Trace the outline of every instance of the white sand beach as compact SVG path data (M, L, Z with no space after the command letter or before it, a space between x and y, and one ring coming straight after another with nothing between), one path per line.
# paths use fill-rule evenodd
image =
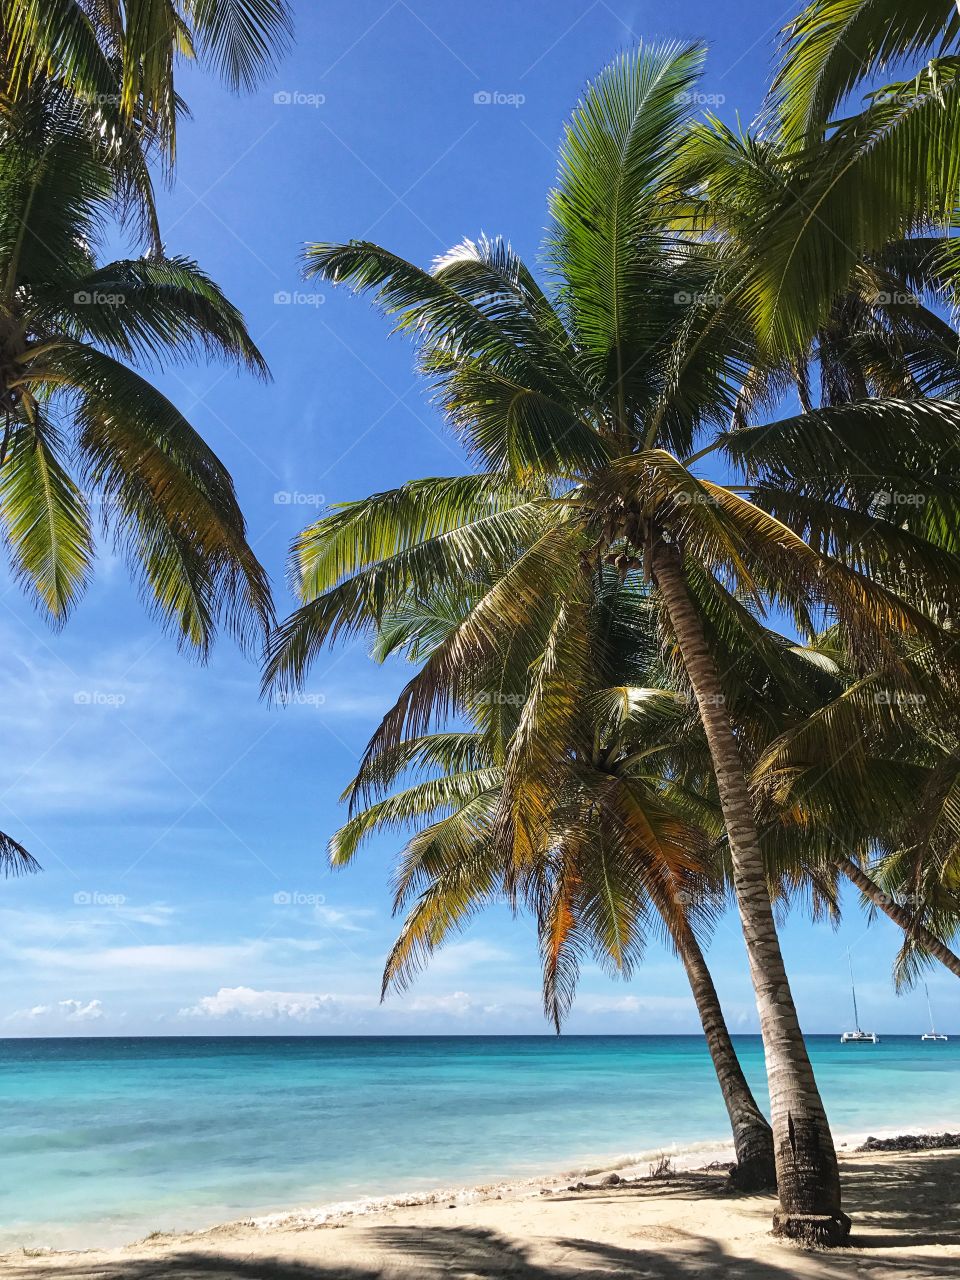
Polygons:
M807 1252L770 1236L772 1197L730 1194L721 1171L687 1171L591 1191L570 1191L552 1179L535 1186L489 1192L486 1198L395 1207L309 1226L302 1218L230 1224L192 1235L154 1237L117 1250L6 1255L0 1262L8 1280L242 1280L408 1280L443 1277L453 1280L493 1280L497 1277L568 1280L582 1276L694 1278L719 1277L753 1280L897 1277L901 1280L927 1280L960 1275L960 1149L917 1153L861 1153L841 1155L846 1206L855 1222L849 1247L831 1251Z

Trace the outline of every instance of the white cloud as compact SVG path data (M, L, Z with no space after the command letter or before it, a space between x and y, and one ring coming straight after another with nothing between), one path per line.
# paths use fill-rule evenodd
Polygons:
M33 1021L49 1024L61 1021L76 1022L98 1021L104 1018L105 1012L100 999L93 999L86 1001L71 998L58 1001L56 1004L39 1004L28 1009L16 1011L7 1016L7 1021Z
M220 988L214 995L202 997L197 1004L180 1010L178 1016L218 1019L231 1018L303 1021L317 1017L337 1017L342 1011L341 1001L329 994L259 990L242 987Z
M183 943L117 946L83 950L74 948L26 948L20 953L25 960L41 969L63 968L88 973L129 976L135 973L187 973L235 968L261 956L266 948L262 942L232 945Z

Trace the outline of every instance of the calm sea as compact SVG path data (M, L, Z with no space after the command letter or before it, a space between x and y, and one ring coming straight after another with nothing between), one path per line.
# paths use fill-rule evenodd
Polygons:
M25 1246L74 1246L127 1241L155 1230L191 1229L246 1215L601 1165L628 1156L729 1140L725 1112L704 1042L697 1037L541 1037L293 1038L151 1038L0 1041L0 1251ZM887 1037L879 1046L840 1046L836 1037L811 1037L811 1053L836 1134L960 1127L960 1040L923 1044L918 1037ZM765 1100L760 1039L741 1035L736 1046L758 1097Z

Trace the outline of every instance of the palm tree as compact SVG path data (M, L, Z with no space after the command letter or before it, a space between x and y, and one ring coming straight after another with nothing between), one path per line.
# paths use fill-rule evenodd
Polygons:
M140 359L173 360L199 352L238 361L265 376L264 360L246 332L241 315L196 264L187 259L150 256L100 264L94 255L102 227L116 206L113 174L89 145L84 122L49 85L23 100L0 150L0 526L18 576L53 623L63 622L88 581L94 553L93 504L99 505L104 525L124 549L160 619L174 627L182 643L205 655L221 621L244 641L263 634L272 618L268 580L246 540L245 525L228 472L179 411L128 362Z
M251 90L274 66L289 43L292 30L291 7L285 0L128 0L124 3L105 3L101 0L10 0L4 7L3 30L15 96L38 72L62 81L77 97L106 104L116 102L127 124L136 123L148 138L158 138L172 160L175 149L177 117L183 106L175 90L175 69L178 58L195 58L214 69L234 91Z
M856 87L893 67L912 62L916 65L956 53L960 44L960 12L955 0L913 0L906 5L887 0L811 0L785 29L782 66L771 91L788 140L800 142L821 136L841 104Z
M568 765L562 783L551 768L550 784L555 796L550 829L540 829L535 857L526 861L520 886L512 882L513 857L503 862L495 827L504 775L501 744L515 733L521 714L519 699L503 695L505 672L473 708L474 731L434 733L402 741L387 759L362 769L345 794L351 800L351 819L330 841L333 866L349 864L362 842L378 830L420 825L399 859L395 909L411 907L384 971L384 988L404 987L422 963L485 904L519 896L537 917L542 956L545 1010L559 1031L575 995L581 957L591 953L602 966L627 978L642 957L646 933L659 925L684 965L731 1123L737 1161L731 1182L742 1190L775 1188L773 1137L740 1066L697 932L725 896L709 877L709 834L669 794L677 766L688 770L684 740L693 735L702 766L703 747L689 700L668 686L657 654L648 593L635 574L624 583L608 568L598 579L598 599L589 614L590 645L596 667L577 691L584 713L563 756ZM380 658L404 648L421 661L461 622L468 606L447 596L413 601L384 622L376 650ZM399 778L443 771L398 791Z
M892 0L812 0L785 30L782 65L769 95L762 131L776 162L777 190L771 190L753 223L753 249L738 289L739 300L770 339L801 346L845 291L858 263L904 237L942 236L954 223L960 179L960 64L957 59L960 19L955 0L912 0L907 6ZM906 78L874 89L860 109L840 120L833 116L860 83L906 67ZM955 240L946 243L936 268L954 293L960 261Z
M274 634L266 675L268 685L297 682L327 640L377 627L393 604L444 585L467 594L472 612L430 657L384 720L367 753L370 761L477 693L474 674L537 632L541 659L525 697L525 714L506 752L498 831L518 858L550 811L550 787L518 788L534 757L547 778L575 708L562 679L579 652L585 586L610 557L621 572L640 571L653 584L665 643L699 707L717 782L767 1058L781 1206L774 1225L783 1234L830 1242L846 1236L836 1157L783 966L741 746L725 704L725 672L715 659L715 636L737 610L785 606L803 636L813 636L824 608L853 639L860 660L879 669L892 660L891 630L947 648L927 605L931 592L956 592L956 462L951 456L960 408L944 403L889 401L826 408L764 425L724 430L736 407L740 380L767 359L748 326L724 300L732 261L713 242L675 230L685 213L673 170L702 58L699 47L648 48L618 60L592 85L567 128L546 251L551 284L545 289L502 241L466 242L425 271L375 244L313 245L307 251L307 274L370 292L399 329L417 336L421 366L479 472L471 476L422 481L350 505L304 532L294 550L304 603ZM924 509L884 514L875 500L892 483L930 499ZM731 474L728 484L699 477L693 469L710 455ZM486 568L494 586L478 587L479 569Z
M739 265L739 282L723 303L732 309L742 308L757 321L770 362L772 340L784 352L778 368L762 367L744 379L743 412L755 411L751 391L768 397L793 385L804 409L813 406L818 371L822 406L879 398L955 397L960 377L957 331L942 318L943 307L955 297L952 241L922 217L914 224L896 208L883 226L865 227L858 224L859 211L834 198L832 182L848 183L848 175L833 172L835 143L813 142L801 151L792 150L776 130L752 135L711 119L691 127L678 154L677 181L684 193L682 227L719 244ZM864 219L891 207L873 184Z
M765 849L777 865L832 867L856 887L869 908L883 913L903 930L904 939L893 972L898 987L912 984L932 959L960 977L960 958L945 942L960 933L958 780L960 767L952 704L944 702L939 682L906 653L902 661L911 669L910 688L893 686L888 675L855 676L839 638L828 633L818 639L815 652L836 671L835 689L813 713L795 719L760 754L754 770L755 784L769 805L764 832Z

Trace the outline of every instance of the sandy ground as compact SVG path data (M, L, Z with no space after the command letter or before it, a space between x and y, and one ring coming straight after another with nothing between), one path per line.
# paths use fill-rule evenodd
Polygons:
M8 1254L0 1260L0 1273L9 1280L355 1280L488 1280L514 1276L527 1280L571 1280L575 1277L722 1277L726 1280L807 1280L960 1277L960 1150L919 1154L847 1155L842 1157L846 1207L855 1221L850 1247L837 1251L805 1252L769 1236L772 1198L727 1194L722 1175L688 1173L619 1188L577 1193L559 1189L548 1195L528 1192L456 1206L417 1205L311 1228L265 1230L236 1224L200 1234L153 1239L117 1250L40 1255Z

